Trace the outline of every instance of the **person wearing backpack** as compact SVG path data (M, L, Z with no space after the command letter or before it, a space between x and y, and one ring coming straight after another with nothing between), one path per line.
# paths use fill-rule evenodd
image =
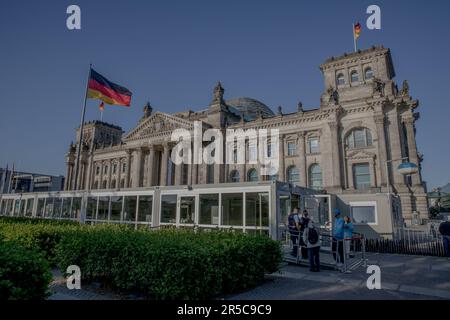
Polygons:
M305 209L303 212L302 216L299 220L300 234L300 239L301 253L302 259L307 259L308 257L308 253L306 245L303 240L303 235L308 225L310 220L308 216L308 211Z
M306 245L308 254L310 269L311 272L320 272L320 245L321 245L319 237L319 231L315 226L312 220L310 219L306 228L303 234L303 240Z
M298 240L297 242L299 235L299 223L298 210L299 209L295 208L294 209L288 216L288 227L290 235L290 238L292 242L293 246L293 250L290 254L294 257L297 257L298 251Z

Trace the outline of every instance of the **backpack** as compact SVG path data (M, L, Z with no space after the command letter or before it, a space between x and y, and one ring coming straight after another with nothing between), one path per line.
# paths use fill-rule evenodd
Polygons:
M317 230L314 228L310 228L308 231L308 242L313 245L319 242L319 236Z
M288 225L289 229L296 229L296 225L294 216L296 215L292 214L288 216Z

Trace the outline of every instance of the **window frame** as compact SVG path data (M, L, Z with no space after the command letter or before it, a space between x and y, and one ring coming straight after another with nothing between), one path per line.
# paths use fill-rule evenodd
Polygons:
M371 173L371 167L369 162L359 162L357 163L353 163L352 166L353 184L355 189L364 191L365 190L369 190L371 187L372 176ZM357 185L357 177L359 176L367 176L369 177L367 186L363 188L358 188ZM367 174L361 175L363 174L356 175L356 170L354 169L359 166L367 166Z
M350 215L355 226L356 225L378 225L378 214L377 201L355 201L353 202L349 202L350 211ZM374 220L375 222L362 223L354 221L353 212L352 208L354 207L374 207Z

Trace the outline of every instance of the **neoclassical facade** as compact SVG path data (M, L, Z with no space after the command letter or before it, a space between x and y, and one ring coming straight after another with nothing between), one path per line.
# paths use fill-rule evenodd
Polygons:
M283 113L281 106L274 112L261 102L248 98L224 100L224 90L220 83L215 87L212 103L200 111L189 110L173 114L158 111L154 112L148 103L144 108L144 114L135 128L125 134L120 127L97 121L86 123L84 129L77 189L117 189L177 185L213 184L276 179L311 188L324 190L337 195L353 194L370 195L391 191L400 197L403 219L410 220L414 211L422 218L429 216L425 185L420 172L422 157L417 150L415 135L415 123L419 118L418 101L412 98L406 80L399 90L394 80L395 75L390 50L382 47L373 47L366 50L327 59L320 67L324 80L324 91L320 98L320 107L304 109L300 102L295 113ZM279 169L275 176L260 176L257 164L252 163L223 165L192 164L174 165L171 160L171 151L175 144L170 141L173 129L182 128L194 133L194 121L202 121L202 130L213 128L220 129L226 136L226 129L278 129L280 134L279 152L280 156ZM67 169L66 190L73 190L75 161L78 145L71 144L67 157ZM419 167L419 172L405 177L395 169L404 161L412 162ZM253 154L252 145L247 144L245 158L249 161Z

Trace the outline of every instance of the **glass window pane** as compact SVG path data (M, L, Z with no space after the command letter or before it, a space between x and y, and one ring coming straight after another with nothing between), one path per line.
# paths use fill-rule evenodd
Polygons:
M365 189L370 188L370 175L369 166L368 162L363 164L357 164L353 165L354 179L354 181L356 189Z
M53 217L58 218L62 217L61 216L61 211L62 199L60 198L54 198L54 210Z
M139 205L138 222L148 222L148 223L152 222L152 214L153 196L140 196L139 199Z
M28 217L32 216L33 207L34 203L34 199L32 198L30 199L28 199L27 204L26 213L25 213Z
M25 216L26 204L26 199L22 199L20 202L20 214L18 215L22 216Z
M351 73L351 82L357 82L359 80L358 75L359 74L355 71Z
M54 209L53 205L54 199L52 198L47 198L45 208L44 216L47 217L53 217L53 213Z
M161 222L164 223L176 223L176 211L177 199L177 195L162 195L161 198Z
M98 213L97 220L101 220L104 221L108 220L109 204L109 197L99 197L98 208Z
M219 194L203 194L199 196L199 204L200 208L199 213L200 211L199 224L209 224L218 225L219 221Z
M251 169L248 174L248 181L249 181L253 182L258 181L258 173L256 169Z
M80 219L81 211L81 201L82 201L81 197L76 197L72 199L71 213L70 217L74 219Z
M296 146L295 142L288 142L288 155L290 156L294 156L296 153Z
M71 202L72 198L62 198L62 207L61 218L66 219L70 218L70 210Z
M137 200L137 196L126 196L124 200L123 219L123 221L135 222L136 218Z
M296 167L290 167L288 170L288 182L292 184L298 183L300 180L300 176L299 169Z
M86 211L86 219L88 220L92 220L96 219L96 213L97 201L97 197L88 197L88 201Z
M375 211L375 207L373 206L352 206L351 208L352 216L356 224L357 223L374 223L376 222Z
M38 198L38 204L36 216L39 217L43 217L44 213L45 200L47 200L44 198Z
M354 131L354 139L355 147L357 148L361 148L366 147L366 141L365 134L365 130L361 130L359 129Z
M269 206L269 197L268 193L246 193L246 226L259 226L264 227L268 226Z
M111 199L111 210L110 221L120 221L121 219L122 205L122 201L123 197L119 196L112 196Z
M181 197L180 202L180 223L185 224L193 224L194 222L195 208L195 197Z
M312 138L308 140L309 145L310 153L319 153L319 140L316 138Z
M243 210L243 193L232 193L230 194L222 194L222 225L239 226L243 226L243 216L242 218Z

